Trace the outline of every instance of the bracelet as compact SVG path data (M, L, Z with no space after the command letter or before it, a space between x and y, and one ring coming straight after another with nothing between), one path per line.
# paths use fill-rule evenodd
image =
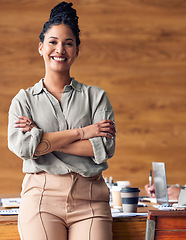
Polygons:
M84 132L82 128L80 128L81 130L80 134L81 136L80 140L83 140L84 138Z

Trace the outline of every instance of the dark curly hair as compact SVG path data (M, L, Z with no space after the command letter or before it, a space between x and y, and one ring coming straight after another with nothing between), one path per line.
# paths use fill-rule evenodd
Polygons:
M73 8L72 7L73 4L72 3L62 2L58 4L51 10L50 19L44 24L43 29L39 37L40 41L43 42L45 37L45 33L54 25L64 24L68 26L72 31L74 35L76 38L76 45L79 46L80 44L80 39L79 35L80 31L78 24L78 17L75 9Z

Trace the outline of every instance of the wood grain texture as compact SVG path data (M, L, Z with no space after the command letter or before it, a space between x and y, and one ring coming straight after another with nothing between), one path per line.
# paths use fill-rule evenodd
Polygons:
M166 232L164 231L160 231L156 232L155 236L155 240L174 240L172 239L177 240L185 240L186 238L186 232L181 231L183 232L166 231Z
M128 240L143 240L145 239L146 223L146 217L144 216L138 216L136 217L129 217L117 218L113 218L113 225L112 229L113 233L113 240L127 239ZM144 209L142 210L146 212L146 210Z
M173 239L186 239L186 211L166 211L150 210L148 213L148 220L151 220L155 222L155 231L154 238L155 240L159 240L164 239L164 240Z
M113 221L113 228L112 226L113 232L113 240L121 240L125 239L130 240L144 240L145 236L146 222L146 216L142 217L139 216L137 217L114 218ZM8 216L4 217L0 216L0 240L16 240L20 239L19 236L17 228L17 217L13 216Z
M165 161L167 171L167 180L169 184L177 183L185 184L186 154L186 57L186 4L184 0L171 1L123 0L118 0L114 2L110 0L73 0L74 5L80 17L79 21L81 30L81 42L80 54L72 69L72 75L81 82L91 85L96 85L106 90L115 112L117 128L117 143L115 156L109 162L109 168L103 175L108 176L112 175L115 180L130 180L132 185L142 188L148 180L148 175L152 161ZM50 9L59 1L39 0L30 1L26 0L15 1L11 0L1 0L0 17L1 15L0 30L1 36L0 41L1 47L0 70L0 148L1 156L0 167L1 171L0 178L0 192L19 192L23 175L21 171L22 161L7 149L7 114L12 97L22 88L26 88L32 85L44 76L44 65L37 51L38 39L43 23L48 19Z
M17 224L10 224L8 225L0 226L0 240L20 240L20 238L18 233Z
M181 217L177 216L178 217L171 216L173 217L168 216L166 217L162 217L161 219L161 217L157 220L156 225L156 229L159 230L165 229L168 230L168 229L175 230L181 230L179 231L183 230L186 231L186 216Z

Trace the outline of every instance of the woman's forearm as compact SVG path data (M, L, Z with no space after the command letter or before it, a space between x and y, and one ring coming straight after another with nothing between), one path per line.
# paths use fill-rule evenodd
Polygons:
M81 141L77 141L69 144L64 147L63 147L57 150L60 151L61 151L65 153L79 156L93 157L94 155L93 148L91 142L88 140L85 140Z
M59 151L59 149L67 153L82 156L94 156L93 149L89 140L90 139L96 137L105 137L111 140L115 135L116 130L113 121L105 119L97 123L92 124L82 128L73 129L56 132L44 132L40 141L35 151L34 156L38 156L42 155L47 154L53 151ZM20 116L19 119L15 123L15 128L21 129L24 132L29 132L35 127L37 128L36 124L29 118L24 116ZM78 141L80 140L87 140L85 141Z
M70 129L72 130L67 130L56 132L43 133L41 140L38 146L37 147L34 155L37 156L43 155L49 153L53 151L57 151L57 150L62 148L76 141L81 139L81 133L80 129Z

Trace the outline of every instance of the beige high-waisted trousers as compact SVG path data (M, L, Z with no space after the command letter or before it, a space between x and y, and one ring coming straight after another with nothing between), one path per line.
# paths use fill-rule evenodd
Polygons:
M101 174L87 178L75 173L71 173L64 175L54 175L44 172L37 174L26 174L22 185L20 213L19 212L18 223L19 233L22 240L102 240L112 240L112 220L109 203L109 191Z

